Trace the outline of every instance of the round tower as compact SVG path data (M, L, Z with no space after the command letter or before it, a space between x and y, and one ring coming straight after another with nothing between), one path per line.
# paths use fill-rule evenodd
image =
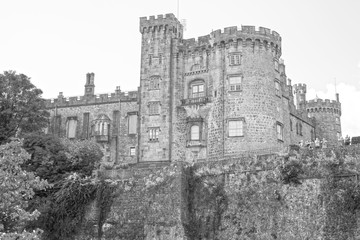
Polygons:
M324 100L316 98L318 99L308 101L306 106L306 110L309 116L315 118L316 122L315 132L317 139L318 137L321 141L324 137L331 145L337 145L338 139L341 135L341 123L340 119L341 115L341 103L339 102L338 93L336 99L331 101L327 99Z
M306 93L307 89L306 84L295 84L294 87L293 86L296 102L296 108L299 110L305 110L306 108Z
M283 98L286 83L280 78L279 65L279 59L281 55L281 37L277 32L261 27L257 29L253 26L242 26L241 29L234 27L225 28L224 31L219 30L213 31L210 35L199 37L197 41L190 39L185 42L187 52L185 58L189 65L185 67L185 84L190 86L185 88L190 89L194 81L202 81L207 90L205 94L211 97L211 106L207 119L204 120L207 125L207 154L210 159L237 155L248 152L249 150L260 151L267 149L277 150L283 147L286 140L283 131L289 121L284 113L285 108ZM191 64L196 64L192 59L206 50L204 70L199 72L192 71Z

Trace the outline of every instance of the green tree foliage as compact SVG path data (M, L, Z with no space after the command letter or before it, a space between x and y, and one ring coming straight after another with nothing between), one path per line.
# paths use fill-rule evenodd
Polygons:
M37 231L31 233L24 231L24 229L26 222L36 219L40 214L38 210L28 211L26 209L29 201L35 194L34 189L43 190L50 186L45 180L42 180L33 173L25 171L21 168L21 164L30 158L30 156L21 146L21 142L17 141L14 141L0 146L0 239L37 239Z
M6 71L2 74L0 74L0 144L7 142L10 138L15 136L19 132L25 133L30 132L36 132L47 126L49 113L45 109L45 100L41 98L42 91L34 86L30 81L30 78L23 74L18 74L14 71Z
M84 210L82 207L89 201L94 191L94 186L90 184L94 170L98 168L101 159L103 155L101 150L97 144L90 140L76 141L64 139L60 139L51 135L46 135L30 134L25 136L24 143L24 147L32 157L22 165L25 170L32 171L55 186L49 191L36 191L35 197L31 200L29 210L38 209L41 213L40 217L27 226L28 229L33 229L40 228L44 230L43 239L64 239L68 236L75 233L74 225L75 227L82 218ZM65 205L66 208L62 209Z
M91 176L93 170L97 169L100 163L100 161L103 155L98 145L94 142L90 140L72 141L65 139L60 139L51 135L46 135L30 134L24 137L24 148L31 154L31 158L23 164L23 168L29 171L35 172L37 176L46 179L51 183L58 183L63 180L72 173L76 173L82 176Z

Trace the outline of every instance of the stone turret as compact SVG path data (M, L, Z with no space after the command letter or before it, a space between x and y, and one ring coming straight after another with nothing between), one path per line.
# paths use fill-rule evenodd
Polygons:
M294 87L293 86L296 102L296 108L299 110L305 110L306 108L306 96L307 88L306 84L295 84Z
M333 145L337 143L338 139L342 134L341 129L341 123L340 119L341 115L341 104L339 101L339 94L336 94L336 100L332 100L326 99L325 100L317 98L318 99L308 101L306 105L306 110L309 116L316 118L316 132L315 130L316 136L320 139L325 138L329 143Z

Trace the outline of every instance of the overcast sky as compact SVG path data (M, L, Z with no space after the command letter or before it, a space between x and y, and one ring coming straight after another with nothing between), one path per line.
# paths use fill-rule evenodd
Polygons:
M0 0L0 71L13 70L31 77L33 83L44 91L44 98L54 98L62 91L66 97L82 95L84 91L85 76L87 72L95 72L96 93L114 92L116 86L121 86L122 90L136 90L139 84L141 36L139 32L139 17L169 13L177 14L177 0L134 0L128 1L112 0ZM282 0L255 0L251 1L229 0L216 1L204 0L179 0L179 19L186 19L187 24L184 38L191 38L209 34L213 30L231 26L251 25L267 27L276 31L282 36L282 57L285 61L287 76L295 83L305 83L308 87L308 99L313 99L317 95L321 98L335 99L335 78L342 105L342 121L343 135L360 136L360 32L359 28L360 18L360 0L301 0L296 1Z

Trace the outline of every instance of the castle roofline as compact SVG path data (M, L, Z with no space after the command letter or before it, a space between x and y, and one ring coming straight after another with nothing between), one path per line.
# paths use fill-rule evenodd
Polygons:
M58 98L54 99L47 99L46 102L46 108L65 107L73 106L94 105L100 104L115 103L123 101L137 101L138 99L138 91L125 91L127 92L112 93L98 94L90 96L77 96L67 97L59 96Z
M226 43L230 41L236 41L241 38L244 42L248 40L254 41L257 40L263 43L268 42L269 44L278 45L279 49L281 46L281 38L279 34L275 31L273 31L267 28L263 27L256 28L255 26L241 26L240 30L236 25L231 27L227 27L222 30L220 29L213 31L207 35L198 37L196 41L195 38L187 39L183 40L184 45L188 47L197 47L207 45L205 46L211 45L212 47L215 43L219 43L223 42Z

